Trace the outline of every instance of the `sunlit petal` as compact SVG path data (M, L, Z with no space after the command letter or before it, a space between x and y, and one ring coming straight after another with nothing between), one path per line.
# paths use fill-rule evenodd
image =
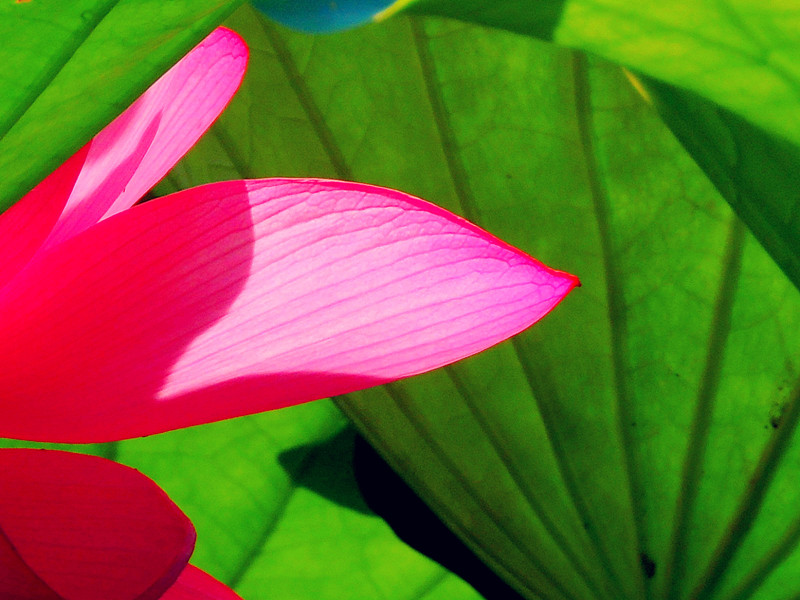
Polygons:
M3 414L0 436L81 442L132 437L272 409L358 389L434 369L487 348L523 330L546 314L578 283L576 278L549 268L458 217L428 203L399 192L353 183L312 180L260 180L221 183L203 186L141 205L103 222L48 253L42 254L0 294L0 312L15 316L0 322L0 404Z
M219 27L148 89L138 100L91 141L85 163L61 217L47 241L46 246L57 244L108 216L129 208L166 174L203 134L223 110L238 88L244 74L247 60L247 48L237 33Z

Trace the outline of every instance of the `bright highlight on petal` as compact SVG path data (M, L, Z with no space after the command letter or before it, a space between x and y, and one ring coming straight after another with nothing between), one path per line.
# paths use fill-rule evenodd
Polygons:
M246 46L237 34L219 27L145 92L137 101L90 142L85 165L63 212L46 245L51 246L71 237L102 219L130 207L161 179L196 142L222 111L238 88L244 75L248 55Z
M42 253L0 293L0 313L15 316L0 322L0 396L4 401L0 436L78 442L127 438L276 408L351 391L434 369L489 347L525 329L552 309L578 282L574 277L548 268L469 223L429 203L398 192L355 183L281 179L211 184L153 201L107 219L49 252Z
M191 523L156 484L135 470L98 457L49 450L1 449L0 454L0 597L18 600L157 600L172 585L184 569L194 547L195 533Z
M246 45L236 33L219 27L144 93L134 104L110 124L85 147L0 217L0 237L3 241L5 261L0 267L0 286L23 265L36 250L56 245L108 216L129 208L160 180L197 141L223 110L239 86L244 75L248 54Z

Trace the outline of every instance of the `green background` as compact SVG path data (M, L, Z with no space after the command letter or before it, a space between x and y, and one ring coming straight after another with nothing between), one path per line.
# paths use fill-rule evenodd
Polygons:
M800 110L796 63L800 8L787 2L574 2L533 4L419 1L408 9L463 19L398 17L354 31L322 37L290 32L243 5L226 23L244 36L252 51L246 83L217 125L155 191L160 194L214 180L281 175L339 177L399 188L462 214L550 265L579 274L584 285L534 329L486 353L435 373L335 401L461 538L526 597L551 599L692 598L784 600L800 596L799 358L794 342L800 323L797 217ZM196 523L200 540L193 562L234 586L246 598L476 598L462 582L405 548L357 497L349 464L352 433L340 433L346 422L333 404L323 403L92 449L138 467L157 480ZM135 2L97 3L90 10L110 9L79 45L73 33L48 60L33 46L24 64L45 64L24 82L12 68L1 72L0 115L13 125L0 141L1 195L10 202L86 139L236 4L211 1L192 15L176 1L173 12ZM96 107L57 111L53 107L103 83ZM65 8L63 31L87 30ZM53 16L29 21L36 41ZM133 48L154 57L147 68L128 56Z

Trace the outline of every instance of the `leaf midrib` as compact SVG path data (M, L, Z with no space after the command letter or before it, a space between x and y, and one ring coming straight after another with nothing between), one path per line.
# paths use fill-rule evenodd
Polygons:
M611 344L611 357L613 369L613 385L617 407L617 432L623 445L624 472L628 485L627 499L633 511L633 521L637 544L637 555L642 556L647 546L644 534L644 511L641 500L642 496L639 482L634 475L637 471L632 434L627 426L633 419L631 392L628 387L625 368L627 351L627 316L621 285L622 277L613 259L614 253L610 227L609 198L602 180L594 146L594 120L587 57L581 52L575 50L572 54L572 66L577 128L599 234L605 281ZM636 583L642 597L651 598L651 588L645 584L643 569L636 569Z
M453 187L464 217L476 224L482 224L476 202L465 167L459 159L460 154L455 135L440 90L422 21L416 17L410 17L409 21L427 97L434 120ZM587 510L567 469L565 453L554 437L553 422L542 409L541 402L537 399L537 406L542 415L549 442L561 477L569 494L576 512L584 522L588 520ZM493 436L489 434L481 420L477 419L478 423L487 435L501 461L535 514L539 515L540 521L566 557L573 558L574 554L565 539L555 527L553 523L526 491L526 487L520 485L519 478L504 457ZM620 587L607 558L596 536L591 534L596 531L592 527L588 535L604 569L614 587ZM512 339L512 347L523 370L532 395L536 399L536 391L525 365L519 346ZM576 570L588 587L594 591L596 587L581 564L575 560ZM468 399L462 393L465 402L469 408Z
M297 66L287 45L274 26L267 23L264 19L259 17L258 20L265 35L269 41L283 70L289 84L295 94L336 174L337 178L352 181L353 175L341 150L321 111Z
M728 250L724 256L719 285L708 337L705 365L701 376L687 449L681 477L681 486L677 502L672 539L667 556L664 598L675 598L680 592L680 584L685 577L686 559L685 546L688 540L690 523L693 516L703 471L703 466L721 374L725 350L731 329L732 312L740 274L746 229L739 219L733 215L727 245Z
M588 588L598 600L606 596L585 566L578 555L573 551L565 535L560 531L543 506L534 495L528 483L507 452L497 434L478 409L472 395L457 373L456 369L452 366L444 369L462 398L465 404L511 478L556 545L572 563L573 567L586 584ZM548 441L553 448L553 440L548 436ZM619 585L614 581L615 586L619 591ZM602 564L604 558L597 558ZM519 358L519 349L515 347ZM609 565L604 565L608 571ZM532 382L528 379L529 387Z
M558 591L564 599L575 600L539 558L529 550L513 529L508 528L493 509L452 460L438 441L430 435L409 400L396 384L385 384L384 388L402 414L435 456L441 465L458 483L462 489L476 504L502 534L526 555L532 564L538 569L554 590ZM511 576L519 587L544 600L552 600L553 597L538 589L532 590L527 583L524 574L514 573L506 568L506 573ZM485 555L493 557L497 564L503 565L502 556L498 556L489 548L473 539L473 544L482 549ZM446 507L440 504L437 513L450 517L444 521L452 526L458 522ZM458 531L464 532L459 527Z
M799 378L779 427L764 449L748 486L740 501L734 516L716 548L710 562L699 583L690 596L694 600L700 600L710 598L721 581L726 569L736 554L759 513L779 465L791 444L791 440L800 422L800 380ZM800 517L789 528L788 535L765 558L765 562L757 564L743 584L758 584L760 578L766 578L770 568L776 567L791 549L786 547L790 544L796 545L800 540L797 530L800 525Z

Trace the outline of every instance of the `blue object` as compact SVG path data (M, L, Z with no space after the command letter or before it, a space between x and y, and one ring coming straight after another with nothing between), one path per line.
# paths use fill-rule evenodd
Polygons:
M253 0L253 5L271 18L289 27L309 32L327 32L339 30L370 22L373 16L382 10L392 5L394 1L380 0Z

